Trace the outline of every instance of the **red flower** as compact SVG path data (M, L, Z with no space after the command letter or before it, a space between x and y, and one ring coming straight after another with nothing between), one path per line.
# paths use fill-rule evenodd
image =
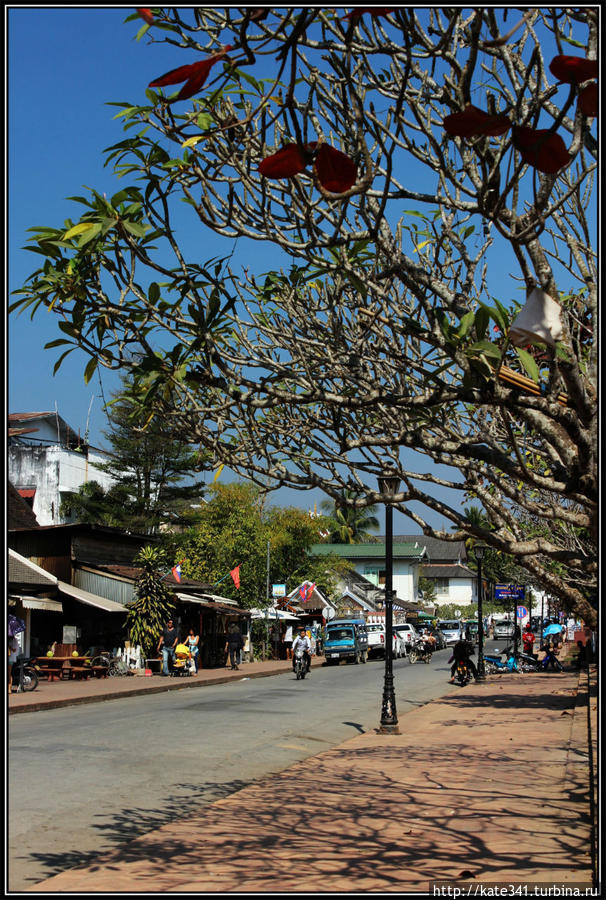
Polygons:
M325 189L334 193L342 193L350 189L356 181L357 175L356 165L347 155L336 149L322 143L315 160L315 168L319 181Z
M176 98L177 100L186 99L198 92L205 82L213 65L232 49L231 45L227 45L224 49L205 60L179 67L170 71L149 83L149 87L158 87L186 82Z
M524 126L513 126L512 139L513 145L520 153L524 162L546 174L555 174L571 162L562 137L546 129L535 129Z
M297 144L288 144L274 154L264 159L259 165L258 170L263 176L273 178L286 178L291 177L304 171L308 161Z
M482 135L487 136L499 136L505 133L511 126L511 120L504 114L492 115L468 103L463 111L446 116L443 122L446 131L450 136L469 137Z
M150 8L136 8L136 11L139 15L148 25L152 25L154 20L153 15Z
M558 55L552 60L549 66L550 70L560 83L579 84L590 79L598 78L598 64L597 60L592 60L580 57L564 55Z
M385 16L395 11L396 8L387 8L372 7L368 8L357 8L342 17L346 19L355 19L360 17L365 13L375 16Z
M596 117L598 114L598 87L597 82L592 82L579 92L577 105L582 114L588 117Z

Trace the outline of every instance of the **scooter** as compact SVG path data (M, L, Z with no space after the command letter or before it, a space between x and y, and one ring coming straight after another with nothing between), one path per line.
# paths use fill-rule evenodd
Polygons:
M501 655L493 654L483 654L485 674L496 674L508 672L520 672L520 668L516 659L512 654L508 653L506 661L501 658Z
M465 660L458 660L455 672L455 682L462 686L467 685L471 679L471 671Z
M38 668L32 659L23 657L14 662L12 668L12 676L13 684L18 684L17 691L33 691L38 687L39 681Z
M294 670L297 680L303 680L307 672L307 662L303 648L297 645L294 652Z
M538 665L538 671L546 671L550 665L553 671L563 672L563 666L556 656L552 647L545 647L545 656Z
M508 658L514 656L520 671L525 672L539 671L540 664L536 658L530 654L519 651L514 654L513 646L503 649L503 654L507 655Z
M432 656L432 650L424 640L420 639L413 644L408 653L409 664L414 664L418 660L419 660L425 663L430 663Z

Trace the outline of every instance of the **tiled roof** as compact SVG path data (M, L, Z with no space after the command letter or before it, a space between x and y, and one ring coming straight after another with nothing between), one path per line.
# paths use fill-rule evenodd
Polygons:
M328 555L332 553L346 559L385 558L385 545L382 541L375 543L353 544L312 544L311 552L315 555ZM423 550L423 545L419 546L412 542L394 542L393 549L393 558L402 558L418 559L421 555Z
M87 564L86 569L91 570L95 570L108 575L126 579L130 581L136 581L140 576L143 571L141 567L117 564L105 565L98 564L94 566ZM184 578L178 583L170 571L162 580L170 587L178 586L181 591L189 589L206 592L212 592L212 585Z
M466 559L466 550L464 541L456 541L452 542L424 536L422 533L415 535L394 535L394 542L409 542L416 541L421 546L426 546L427 555L430 561L441 562L462 560Z
M476 578L476 573L466 566L453 564L455 565L422 565L420 573L421 577L434 578Z
M7 509L7 523L8 529L23 528L39 528L36 517L32 509L13 485L10 481L8 484Z

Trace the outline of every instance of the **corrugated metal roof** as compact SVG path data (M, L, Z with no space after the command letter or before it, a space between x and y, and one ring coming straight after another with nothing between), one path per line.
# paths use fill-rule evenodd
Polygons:
M60 592L66 594L83 603L103 610L107 612L120 612L125 613L126 609L124 605L116 603L115 602L71 585L65 582L58 581L58 585Z

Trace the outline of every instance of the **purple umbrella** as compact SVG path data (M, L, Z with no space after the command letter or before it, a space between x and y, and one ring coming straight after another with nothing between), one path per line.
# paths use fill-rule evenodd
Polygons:
M18 634L25 631L26 629L25 623L19 618L11 614L8 614L8 636L13 637Z

